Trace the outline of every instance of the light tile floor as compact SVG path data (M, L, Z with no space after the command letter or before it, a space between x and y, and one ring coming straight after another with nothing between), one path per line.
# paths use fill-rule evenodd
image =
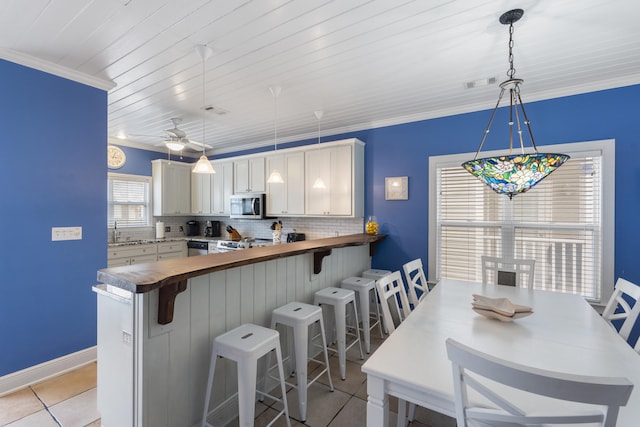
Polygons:
M0 427L100 427L100 417L96 407L96 362L0 398ZM366 375L361 372L360 367L364 361L360 359L356 345L348 351L346 381L339 378L338 361L335 355L330 357L331 374L335 391L330 393L326 374L309 388L307 420L304 424L300 422L296 389L288 390L287 397L292 427L308 426L313 427L354 427L366 425ZM454 419L417 407L415 417L409 427L455 427L456 423ZM281 404L270 405L257 403L255 426L264 426L273 418ZM397 400L390 398L390 427L396 427ZM372 354L382 341L376 333L372 337ZM281 417L274 426L286 426L284 421ZM237 419L229 425L237 426ZM368 356L365 352L365 361Z

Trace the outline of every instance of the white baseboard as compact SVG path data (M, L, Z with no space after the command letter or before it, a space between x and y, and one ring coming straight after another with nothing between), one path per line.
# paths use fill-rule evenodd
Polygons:
M94 346L89 348L54 359L4 376L0 377L0 397L4 395L69 371L97 360L97 347Z

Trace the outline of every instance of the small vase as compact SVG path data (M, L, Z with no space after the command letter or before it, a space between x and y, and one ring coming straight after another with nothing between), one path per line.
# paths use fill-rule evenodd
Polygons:
M379 230L379 225L375 216L369 216L366 221L365 226L365 230L367 234L371 234L372 235L378 234Z
M281 242L281 230L274 230L272 234L273 244L280 244Z

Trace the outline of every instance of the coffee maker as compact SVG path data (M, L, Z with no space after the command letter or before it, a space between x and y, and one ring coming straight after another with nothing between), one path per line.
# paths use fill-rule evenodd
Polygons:
M220 222L218 221L212 221L208 220L206 221L205 232L205 237L216 237L220 236Z

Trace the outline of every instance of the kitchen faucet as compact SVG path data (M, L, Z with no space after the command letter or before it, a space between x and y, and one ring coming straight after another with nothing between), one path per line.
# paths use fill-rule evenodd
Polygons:
M117 222L118 221L114 220L114 224L113 235L112 239L113 243L117 243L120 234L117 230Z

